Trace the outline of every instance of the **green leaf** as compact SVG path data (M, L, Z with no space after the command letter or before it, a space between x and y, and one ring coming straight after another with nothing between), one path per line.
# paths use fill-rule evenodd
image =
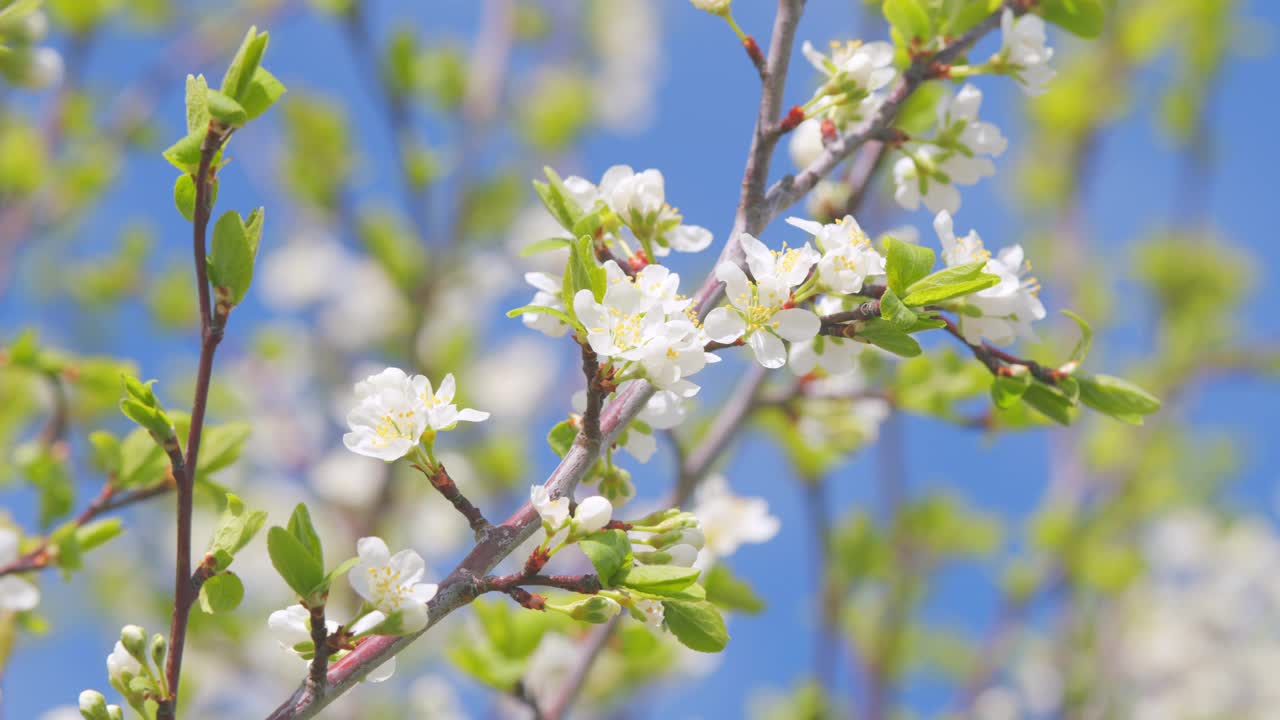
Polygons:
M182 216L189 222L194 222L195 195L195 183L191 175L183 173L176 179L173 192L175 205Z
M578 238L573 245L569 265L569 274L572 285L568 291L570 299L580 290L585 289L591 290L596 302L602 302L607 284L607 273L598 263L595 258L593 241L590 237L585 235ZM565 307L571 307L574 303L568 302Z
M729 637L720 613L710 602L702 601L664 600L664 620L667 627L686 647L701 652L719 652L726 647Z
M223 78L221 91L231 98L239 101L243 99L251 80L258 68L268 43L268 33L258 34L255 26L250 28Z
M984 273L985 260L944 269L929 275L912 284L907 290L902 302L912 306L926 305L973 293L994 286L1000 282L997 276Z
M931 26L928 14L919 0L884 0L882 10L885 18L893 28L908 40L914 39L927 40L932 37Z
M631 561L631 546L625 532L616 529L600 531L579 541L578 545L591 562L603 587L613 587L615 578Z
M207 428L203 432L197 474L210 474L229 466L238 459L250 433L250 424L242 422L237 422Z
M106 518L81 526L75 530L75 537L81 551L87 551L106 543L124 532L124 527L121 518Z
M221 216L215 224L211 246L210 269L210 278L215 287L225 289L226 299L232 306L240 304L246 294L253 277L255 249L250 242L247 229L240 215L234 211L228 211Z
M325 584L332 583L333 580L345 574L359 562L359 557L351 557L339 564L325 575Z
M247 512L242 500L234 494L226 493L226 503L209 545L208 552L216 554L220 552L227 554L226 563L220 562L217 569L222 570L230 563L230 559L248 544L264 524L267 517L266 511L251 511Z
M244 596L244 587L242 581L234 573L224 572L208 578L201 587L198 599L201 609L209 614L228 612L239 606Z
M703 575L703 583L708 601L724 609L739 611L751 614L756 614L765 610L765 603L746 582L734 576L728 566L719 562Z
M913 357L921 354L922 350L918 342L909 335L885 320L877 318L860 323L853 339L874 345L897 355L905 357Z
M886 238L887 249L886 268L889 288L900 295L906 295L908 290L913 284L929 275L935 260L935 253L929 248L912 244L891 238Z
M558 456L563 457L568 451L577 436L578 432L569 420L558 422L549 432L547 438L548 443L553 450Z
M670 565L635 565L620 576L613 578L616 584L639 591L659 595L682 590L695 582L700 573L699 569Z
M123 460L120 440L111 433L104 431L95 431L88 436L92 449L90 461L91 466L96 472L110 476L118 476L121 471Z
M264 68L259 67L254 73L250 82L244 94L238 98L247 115L247 119L251 120L261 115L283 95L287 89L276 77Z
M1080 401L1092 408L1119 420L1132 424L1142 424L1142 416L1152 414L1160 409L1161 401L1143 389L1123 379L1107 375L1096 375L1076 378L1079 384Z
M547 314L552 316L571 326L575 326L579 325L567 314L563 311L549 307L533 305L526 305L506 312L507 317L511 318L528 313L541 314Z
M1102 34L1105 27L1105 11L1102 0L1042 0L1035 9L1045 20L1081 37L1094 38Z
M1081 332L1081 338L1072 350L1067 363L1061 369L1065 372L1072 372L1085 360L1091 347L1093 332L1091 325L1079 315L1069 310L1061 310L1063 314L1075 321Z
M991 393L994 404L998 407L1004 409L1011 407L1021 398L1031 382L1030 373L1020 373L1016 375L1008 376L1000 375L992 378Z
M190 133L162 152L163 156L174 166L185 173L197 173L201 157L201 148L206 134L205 130L200 132Z
M916 323L917 317L913 311L906 307L891 288L886 288L880 302L881 316L895 327L904 331L912 327Z
M211 117L228 127L242 127L248 118L247 113L240 103L228 96L216 90L207 90L208 110Z
M289 587L298 595L304 599L308 597L312 590L324 581L325 575L322 565L296 537L283 527L275 526L268 531L267 541L269 555L273 565Z
M568 248L572 245L572 241L567 238L559 237L552 237L536 241L524 247L520 252L520 257L529 257L537 254L562 248Z
M146 430L139 428L127 435L121 444L121 466L117 484L121 488L140 486L148 486L163 478L164 468L168 463L166 455Z
M317 562L323 565L323 554L321 541L312 523L308 509L304 503L299 503L295 508L289 520L287 529L307 550Z
M188 74L186 80L185 100L187 119L187 132L193 135L198 134L202 136L207 131L211 117L210 113L207 82L203 75L195 76Z
M1069 426L1074 419L1076 412L1076 407L1073 401L1059 390L1046 385L1038 381L1032 381L1022 394L1022 400L1027 404L1047 417L1064 426Z

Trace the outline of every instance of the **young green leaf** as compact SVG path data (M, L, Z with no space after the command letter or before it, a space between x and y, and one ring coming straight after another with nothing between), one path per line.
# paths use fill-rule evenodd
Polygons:
M275 526L268 531L267 542L269 555L273 565L289 587L302 598L307 598L313 590L324 581L325 575L322 565L296 537L283 527Z
M887 237L886 273L889 287L901 296L906 295L908 290L913 284L929 275L935 260L935 254L932 249Z
M1042 0L1035 9L1045 20L1081 37L1092 38L1099 37L1105 28L1105 11L1102 0Z
M931 37L931 25L928 13L920 0L884 0L882 8L885 19L907 40L917 39L926 40Z
M1060 368L1065 372L1072 372L1085 360L1091 347L1093 332L1091 325L1079 315L1069 310L1061 310L1063 314L1075 321L1081 332L1081 338L1072 350L1067 363Z
M244 587L242 581L234 573L224 572L208 578L201 587L198 599L201 609L209 614L228 612L238 607L244 596Z
M904 331L912 327L916 323L917 317L914 312L904 305L892 288L886 288L884 294L880 300L881 316L895 327Z
M679 592L695 582L701 571L694 568L666 565L636 565L617 577L613 578L616 583L624 587L653 594L661 595L668 592Z
M706 597L708 601L724 609L754 614L761 612L765 609L765 603L746 582L734 576L728 566L719 562L703 575Z
M1092 408L1124 422L1132 424L1142 424L1142 416L1152 414L1160 409L1161 401L1143 389L1123 379L1107 375L1076 377L1079 384L1081 402Z
M266 511L247 511L241 499L234 494L226 493L226 503L209 545L208 552L217 555L221 558L216 569L224 570L234 556L250 542L265 522L267 515Z
M944 269L929 275L915 282L908 288L902 302L911 306L928 305L980 291L998 284L999 280L997 276L983 273L985 262L981 261Z
M216 287L224 290L226 301L233 306L239 304L246 295L253 276L255 255L255 248L251 245L246 226L238 213L234 211L228 211L219 218L214 227L210 259L210 278Z
M614 529L598 532L579 541L578 545L591 562L603 587L613 587L615 578L631 561L631 545L624 531Z
M549 431L547 438L548 443L552 449L558 456L563 457L568 451L577 436L578 432L571 422L566 420L558 423Z
M918 342L913 338L886 320L875 318L859 324L854 340L874 345L901 357L913 357L921 354L922 350Z
M1031 382L1031 377L1029 373L1021 373L1011 376L996 376L992 378L991 393L994 404L998 407L1004 409L1010 407L1020 399Z
M221 92L238 101L243 98L251 80L258 68L268 43L268 33L257 34L256 25L248 30L222 81Z
M202 136L207 131L211 116L209 107L207 83L203 75L195 76L188 74L186 80L185 100L187 119L187 132L193 135L198 133Z
M254 73L245 92L238 99L246 113L248 120L252 120L262 114L282 96L287 90L284 84L264 68L259 67Z
M190 133L162 152L163 156L175 167L185 173L197 173L201 157L201 148L206 134L203 130L195 133Z
M1038 381L1032 381L1024 391L1021 397L1024 402L1050 419L1064 426L1069 426L1074 420L1077 408L1072 399L1064 395L1061 390L1043 384Z
M216 90L207 90L208 110L211 117L227 127L242 127L248 118L246 111L236 100Z
M665 625L683 645L696 651L709 653L721 651L726 647L729 637L720 613L709 601L663 600Z
M91 466L96 472L109 476L118 476L121 470L123 459L120 440L111 433L104 431L95 431L88 436L92 450L90 461Z
M544 252L570 247L572 241L567 238L559 237L552 237L531 243L520 250L520 257L529 257Z
M308 509L304 503L299 503L295 508L289 520L287 529L307 550L316 561L323 565L323 552L320 538L312 523Z

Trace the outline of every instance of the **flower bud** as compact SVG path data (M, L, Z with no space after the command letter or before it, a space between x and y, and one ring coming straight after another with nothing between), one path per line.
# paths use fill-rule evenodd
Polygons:
M124 720L124 716L121 707L117 705L112 704L107 706L107 713L109 720Z
M167 652L167 642L164 635L157 633L152 638L150 644L150 657L157 668L164 668Z
M662 510L656 511L645 517L632 522L633 525L652 526L661 523L670 518L678 515L682 512L677 508L669 508Z
M130 679L141 672L142 668L141 663L125 647L122 642L117 641L112 652L106 659L109 678L114 682L127 687Z
M79 697L79 707L80 713L85 720L110 720L110 718L105 698L102 693L95 690L84 690Z
M127 652L140 662L145 662L147 638L145 629L137 625L131 624L123 627L121 631L120 640Z
M668 564L684 567L691 567L697 559L698 555L698 550L691 545L685 544L678 544L666 549L666 552L670 557Z
M577 507L574 515L574 519L577 535L588 535L601 529L611 521L613 508L609 501L600 496L592 496L584 500Z
M34 89L43 89L55 86L61 83L65 72L64 62L60 54L53 48L42 47L35 50L32 54L25 81L28 86Z
M691 4L697 9L716 15L721 16L725 15L730 9L731 0L690 0Z
M621 606L613 599L601 596L593 596L567 606L569 616L577 620L598 624L606 622L621 611Z

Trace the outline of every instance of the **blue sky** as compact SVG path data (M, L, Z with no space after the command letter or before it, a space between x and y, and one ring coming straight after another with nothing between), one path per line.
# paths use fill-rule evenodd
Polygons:
M689 221L710 227L720 240L731 222L758 95L758 81L729 31L680 0L664 1L665 67L652 126L637 135L592 132L568 170L593 178L615 162L662 169L669 196ZM753 689L788 685L808 667L813 611L807 591L809 532L802 519L802 498L773 447L749 436L725 470L738 493L767 496L783 527L774 543L744 548L734 560L735 571L753 581L771 607L765 616L735 618L730 627L734 640L718 669L699 685L677 686L651 710L685 718L736 716ZM1271 54L1232 63L1223 76L1213 119L1217 152L1215 178L1206 187L1213 220L1227 238L1249 250L1258 261L1259 298L1274 290L1280 254L1271 217L1276 192L1269 176L1280 161L1280 148L1268 119L1276 101L1268 95L1280 66ZM1045 432L986 439L927 420L907 419L902 428L909 448L908 485L915 489L944 483L974 504L1013 519L1035 505L1047 476ZM1094 263L1101 267L1126 262L1129 242L1167 217L1177 161L1145 112L1139 112L1107 134L1087 202ZM397 198L391 147L367 89L360 86L341 35L328 21L308 16L273 25L269 65L288 84L340 97L354 117L364 151L361 195ZM72 702L81 688L104 685L103 660L115 635L84 617L71 620L75 588L46 577L48 608L59 621L58 630L43 639L24 639L4 681L7 716L26 719L59 702ZM1186 409L1197 425L1228 432L1242 447L1242 473L1233 494L1240 505L1274 517L1280 450L1271 439L1280 395L1274 384L1226 378L1208 384ZM105 251L121 224L140 215L150 218L162 243L185 235L187 226L168 207L174 172L156 153L130 157L120 182L77 234L76 251L88 255ZM1023 96L1006 82L984 78L979 84L989 95L983 113L1006 130L1016 148L996 164L1002 174L967 191L956 226L979 228L990 246L1019 241L1018 213L1006 190L1020 134L1013 109ZM76 339L64 304L40 304L21 283L0 306L0 336L33 322L49 337L80 349L131 354L147 367L188 351L187 338L121 342L119 333ZM929 603L930 618L981 631L990 619L994 597L988 572L974 568L944 577L939 601ZM467 38L477 22L471 2L448 0L424 9L411 2L376 2L375 32L382 34L404 19ZM93 51L90 83L128 76L151 63L157 51L136 37L113 35ZM859 3L811 1L798 35L819 45L837 36L857 35ZM832 478L833 505L842 509L871 505L877 466L872 452L854 459ZM282 204L268 186L231 166L219 200L236 207ZM1099 343L1119 370L1126 356L1141 350L1141 307L1119 304L1126 331ZM738 21L763 41L768 32L773 4L738 0ZM1247 308L1243 324L1257 338L1280 339L1280 317L1261 305ZM932 241L928 215L891 210L868 219L871 230L912 222ZM804 101L811 86L809 69L797 52L787 102ZM927 684L910 690L923 709L937 709L946 696ZM161 102L165 118L176 128L182 117L180 86ZM1280 5L1254 1L1246 9L1273 27L1280 21ZM29 525L30 501L23 493L5 492L4 502ZM676 268L696 279L708 270L709 257L680 258ZM655 486L664 481L662 455L636 477ZM260 148L271 141L270 131L249 130L239 142ZM778 153L774 176L791 169L785 153ZM142 318L137 309L126 311L120 326ZM221 74L222 62L192 71Z

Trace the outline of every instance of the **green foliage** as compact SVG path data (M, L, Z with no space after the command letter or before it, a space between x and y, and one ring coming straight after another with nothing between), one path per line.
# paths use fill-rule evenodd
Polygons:
M935 259L935 252L930 248L886 237L886 271L889 289L903 296L908 296L910 287L930 275Z
M634 565L612 578L614 583L622 587L654 595L665 596L675 593L679 593L692 585L698 578L700 571L694 568L662 565Z
M764 611L765 603L746 582L734 576L728 566L719 562L703 575L702 581L706 591L707 600L725 610L743 612L749 614L757 614Z
M882 7L882 12L892 29L896 31L901 37L907 40L925 41L932 37L932 31L930 18L921 0L884 0Z
M722 651L730 640L720 613L710 602L702 601L664 600L664 622L667 627L686 647L701 652L713 653Z
M252 281L255 261L260 239L263 216L263 208L258 208L252 212L247 220L234 211L228 211L219 218L214 226L209 258L209 277L218 293L219 300L233 307L242 302Z
M980 261L944 269L917 280L908 287L902 300L906 305L915 306L934 304L980 291L998 284L1000 277L982 272L986 261Z
M248 544L261 528L265 522L267 515L265 511L247 511L242 501L236 495L228 493L225 498L226 503L213 534L207 552L217 557L217 564L214 569L220 572L227 568L236 554Z
M151 387L155 380L144 383L126 373L122 377L126 395L120 400L120 410L128 417L148 432L158 445L165 447L171 443L176 447L177 441L172 421L157 399Z
M534 149L547 152L559 151L577 139L592 118L592 92L586 78L576 73L561 71L552 71L541 74L534 82L530 90L523 98L518 113L518 125L526 142Z
M917 341L893 323L879 318L874 318L869 320L858 323L858 328L854 340L871 344L896 355L903 357L914 357L920 355L922 350Z
M230 572L224 572L207 579L202 585L198 597L199 605L204 612L210 614L230 612L239 606L243 599L245 591L243 583L238 576Z
M1102 0L1041 0L1034 9L1048 21L1072 33L1085 38L1093 38L1101 35L1105 27L1105 12Z
M1149 393L1135 385L1120 378L1107 375L1079 376L1080 401L1092 408L1119 420L1132 424L1142 424L1142 417L1156 412L1161 406L1160 401Z
M592 563L602 586L609 587L616 585L632 564L632 554L630 542L625 532L618 530L603 530L578 541L579 547Z

